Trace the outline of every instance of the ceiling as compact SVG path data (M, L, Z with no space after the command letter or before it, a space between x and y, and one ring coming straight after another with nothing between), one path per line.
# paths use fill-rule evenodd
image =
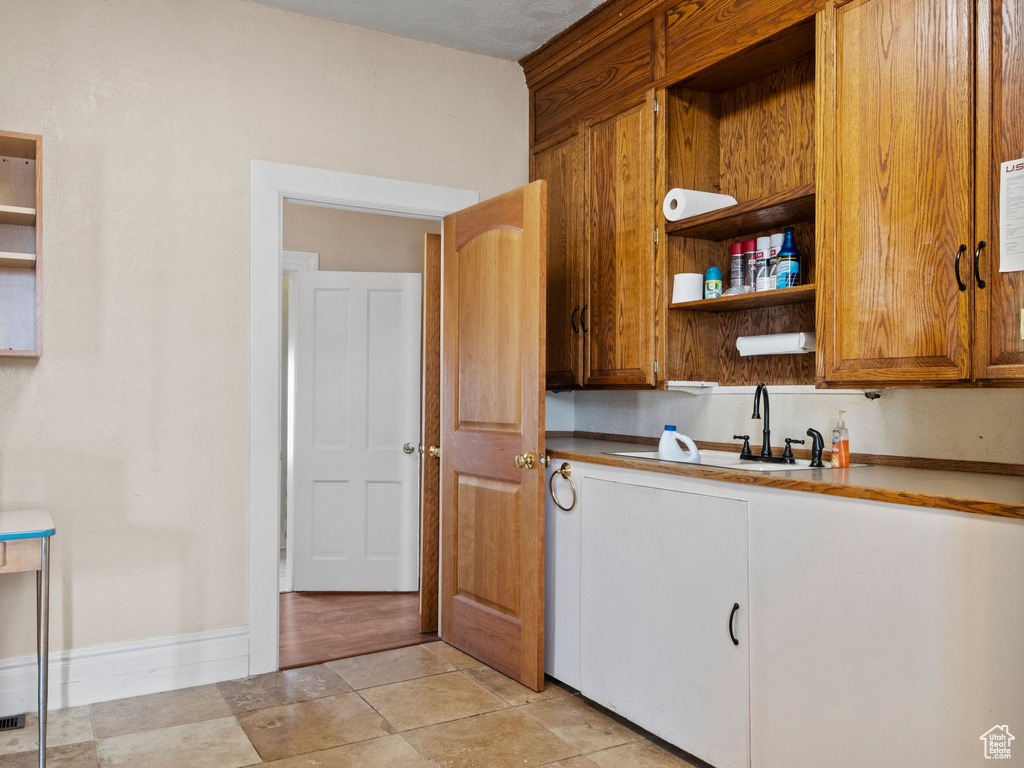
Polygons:
M532 51L601 4L602 0L256 0L264 4L463 49L515 60Z

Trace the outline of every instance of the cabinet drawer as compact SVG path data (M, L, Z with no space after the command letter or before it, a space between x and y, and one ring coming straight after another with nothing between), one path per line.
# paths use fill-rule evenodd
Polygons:
M0 573L8 573L37 570L41 567L41 548L39 539L23 539L0 542Z

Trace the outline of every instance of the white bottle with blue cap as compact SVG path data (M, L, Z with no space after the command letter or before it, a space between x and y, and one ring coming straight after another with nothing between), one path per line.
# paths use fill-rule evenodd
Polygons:
M690 437L678 433L675 425L665 425L658 447L658 459L666 461L700 464L701 460L700 453L695 443ZM684 451L680 444L680 441L686 445L689 451Z

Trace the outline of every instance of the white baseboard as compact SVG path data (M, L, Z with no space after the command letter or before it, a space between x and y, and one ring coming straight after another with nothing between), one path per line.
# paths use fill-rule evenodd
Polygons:
M55 709L206 684L244 677L249 673L249 643L247 626L223 629L66 651L50 654L49 677L49 709ZM33 655L0 661L0 716L37 710L36 659Z

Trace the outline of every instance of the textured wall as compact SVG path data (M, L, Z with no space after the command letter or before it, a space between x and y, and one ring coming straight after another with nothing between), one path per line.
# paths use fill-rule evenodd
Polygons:
M427 232L441 234L442 222L381 215L299 204L284 204L283 243L285 249L318 252L320 270L374 271L385 272L422 272L424 253L424 237Z
M527 93L522 73L514 63L334 23L237 0L0 0L0 128L44 134L44 354L39 362L0 360L0 506L48 505L56 520L52 646L56 650L245 624L249 162L252 158L478 190L484 199L527 181ZM0 576L0 658L34 652L32 577Z
M1024 390L1014 389L884 390L882 398L871 402L861 394L777 394L771 398L771 421L773 444L782 445L786 437L802 438L808 427L819 429L828 441L839 408L847 409L846 422L851 434L852 451L907 456L1024 463ZM721 394L694 396L672 392L577 392L574 396L575 430L658 437L666 423L676 424L681 431L699 440L731 442L733 434L750 434L752 444L760 445L762 422L749 419L753 402L752 394Z

